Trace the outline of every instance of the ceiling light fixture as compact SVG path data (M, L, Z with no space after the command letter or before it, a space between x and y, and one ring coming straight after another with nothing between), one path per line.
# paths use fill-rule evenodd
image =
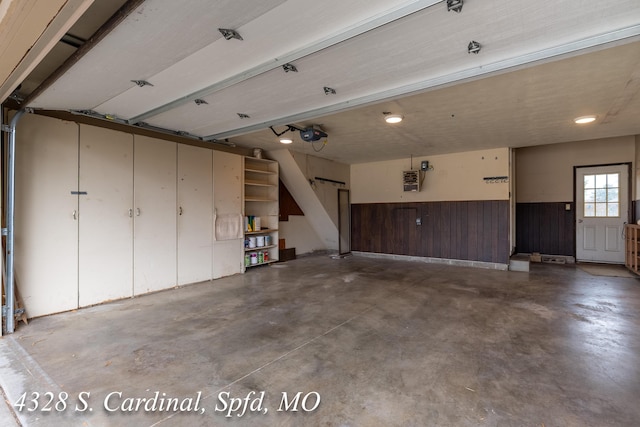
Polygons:
M458 13L461 12L463 5L463 0L447 0L447 10L450 11L454 11Z
M575 118L574 121L577 124L586 124L594 122L596 120L596 116L590 115L592 116L583 116Z
M471 53L477 54L479 53L481 49L481 44L476 41L470 41L468 45L468 51L469 55Z
M294 141L291 138L283 137L281 138L280 139L280 143L285 144L290 144Z
M386 112L382 114L386 115L385 116L385 121L390 124L395 124L400 122L404 119L402 115L387 113L389 112Z
M223 35L226 40L230 40L234 38L239 40L243 40L243 39L238 32L232 29L230 29L218 28L219 32Z

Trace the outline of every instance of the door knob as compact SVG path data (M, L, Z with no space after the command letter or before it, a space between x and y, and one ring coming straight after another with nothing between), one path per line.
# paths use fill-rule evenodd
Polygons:
M583 223L583 219L578 219L578 223Z

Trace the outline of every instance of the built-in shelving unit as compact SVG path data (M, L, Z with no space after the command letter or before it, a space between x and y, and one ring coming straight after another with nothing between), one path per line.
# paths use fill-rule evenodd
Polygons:
M244 252L245 258L244 267L247 268L274 263L279 259L278 247L279 195L278 186L279 180L278 176L279 172L278 163L272 160L249 157L244 157L244 187L245 245Z
M639 275L640 259L640 225L632 224L627 224L625 232L626 240L625 263L626 267L635 273Z

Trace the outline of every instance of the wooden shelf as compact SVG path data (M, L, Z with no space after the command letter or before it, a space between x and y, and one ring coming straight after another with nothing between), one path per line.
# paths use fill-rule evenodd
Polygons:
M258 251L277 247L277 245L273 244L271 245L253 248L245 248L245 252L256 252ZM249 234L248 232L247 234Z
M245 200L245 202L278 202L278 200L274 200L265 198L255 197L246 197Z
M264 229L263 227L263 229L256 231L245 231L244 235L253 235L268 234L272 232L276 232L279 230L275 229Z
M265 183L266 182L251 181L245 180L245 185L248 186L268 187L276 187L276 185L275 184Z
M261 174L270 175L276 175L276 172L272 171L264 170L257 169L245 168L245 172L257 173Z
M625 227L625 264L628 269L637 274L640 274L639 270L640 268L640 225L632 224L627 224Z
M277 260L270 260L268 261L256 264L252 264L245 266L247 268L254 267L271 264L277 262Z
M245 156L244 161L243 201L245 218L250 217L260 218L261 229L256 231L244 231L245 240L252 236L270 236L269 245L252 248L244 248L245 262L244 269L257 266L270 264L279 260L279 235L278 231L279 191L279 166L277 162L269 159L259 159ZM256 264L250 264L247 260L250 254L263 253L268 254L268 261Z

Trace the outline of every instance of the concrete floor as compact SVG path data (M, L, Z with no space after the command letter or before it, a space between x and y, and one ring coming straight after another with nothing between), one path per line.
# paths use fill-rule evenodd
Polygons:
M336 260L325 257L309 257L269 267L254 268L246 274L72 312L36 319L0 341L0 382L10 402L14 402L25 392L55 393L69 393L65 411L19 413L22 425L63 426L210 426L215 425L352 426L637 426L640 419L640 285L639 279L593 276L573 266L533 265L530 273L507 272L358 257ZM153 398L155 391L191 404L205 413L144 411L144 404L134 413L115 408L127 398ZM231 401L227 397L248 398L257 411L225 418L227 411L215 411ZM284 391L291 401L299 391L298 412L277 412ZM111 392L122 392L107 399L116 411L109 414L102 406ZM84 407L77 397L85 397L93 411L74 411ZM17 425L2 408L3 425ZM322 398L318 407L309 413L315 404L316 392ZM266 392L261 403L252 392Z

